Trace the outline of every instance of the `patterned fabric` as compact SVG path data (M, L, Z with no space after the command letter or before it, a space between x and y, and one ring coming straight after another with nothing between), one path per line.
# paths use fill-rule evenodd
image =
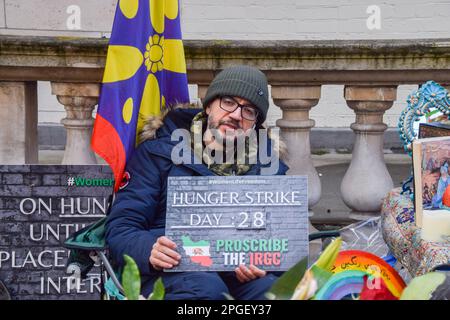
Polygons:
M414 207L413 202L408 195L401 195L401 188L395 188L383 199L381 211L381 226L384 240L399 262L409 271L412 276L418 276L427 273L437 265L449 263L450 257L450 243L437 243L425 241L421 239L420 234L421 229L416 227L414 220Z
M195 141L197 140L193 138L195 134L200 134L202 138L203 136L204 129L206 129L208 117L204 111L202 111L195 116L192 121L191 130L191 137L192 145L194 152L198 158L203 159L203 162L208 166L209 170L213 171L215 174L223 176L236 175L243 175L251 169L251 164L239 164L235 163L229 164L225 163L221 164L215 163L213 158L210 156L208 152L203 152L202 156L200 153L203 149L203 140ZM248 159L252 159L252 156L256 157L256 152L255 148L251 148L248 139L246 139L245 148L245 162L248 163ZM201 126L197 125L196 126L196 122L201 122Z

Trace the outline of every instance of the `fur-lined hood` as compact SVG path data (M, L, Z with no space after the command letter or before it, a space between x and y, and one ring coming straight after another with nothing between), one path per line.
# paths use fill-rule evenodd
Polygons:
M178 109L193 109L190 105L178 105L170 110L164 110L160 115L156 116L149 116L146 120L144 126L139 134L139 143L142 143L148 140L156 139L158 129L160 129L164 124L166 118L171 111ZM288 157L288 152L286 144L282 140L280 136L279 139L272 139L270 128L268 131L269 138L271 139L271 144L274 150L279 150L279 157L282 161L286 161ZM200 112L200 109L194 108L199 112ZM188 125L190 126L190 122Z

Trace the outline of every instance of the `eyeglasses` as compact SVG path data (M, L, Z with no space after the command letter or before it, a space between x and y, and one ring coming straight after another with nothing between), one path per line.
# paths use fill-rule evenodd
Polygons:
M247 105L243 105L239 104L236 100L231 97L227 96L224 96L220 98L220 107L225 111L230 113L234 112L239 106L241 109L241 116L245 119L250 121L254 121L258 118L259 112L255 107Z

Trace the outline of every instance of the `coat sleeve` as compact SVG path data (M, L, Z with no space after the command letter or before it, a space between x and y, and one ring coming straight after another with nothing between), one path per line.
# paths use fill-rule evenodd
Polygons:
M149 152L141 145L136 151L127 165L126 171L130 176L128 184L123 189L116 193L116 197L107 220L106 229L106 239L113 261L120 269L124 264L123 255L126 254L132 257L136 262L142 275L149 275L156 272L149 263L149 259L152 248L158 237L163 236L165 232L164 225L157 229L154 225L154 220L159 210L159 206L162 186L162 179L166 179L168 170L169 161L160 157L154 155Z

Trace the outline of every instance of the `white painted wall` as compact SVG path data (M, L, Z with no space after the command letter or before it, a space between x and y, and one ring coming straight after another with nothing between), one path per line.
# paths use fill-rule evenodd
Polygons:
M444 0L265 0L182 0L182 26L185 39L256 39L261 40L274 39L361 39L446 38L450 37L450 0ZM117 0L0 0L0 34L59 35L70 35L99 37L110 32ZM68 31L66 23L69 15L66 11L70 5L78 5L81 10L81 31ZM369 5L377 5L381 11L381 30L369 30L365 24L369 15L366 11Z
M185 39L289 40L332 39L395 39L418 38L450 38L450 0L431 0L427 2L419 0L228 0L182 0L182 28ZM98 37L107 36L110 32L117 0L0 0L0 34L66 36ZM348 127L354 120L354 114L345 104L342 86L323 86L321 102L311 111L311 117L316 120L316 127ZM39 83L39 123L58 123L64 116L63 108L49 93L49 84ZM386 114L385 121L389 126L394 127L407 95L416 86L400 86L398 92L398 101ZM67 30L67 8L71 5L78 5L81 10L81 30ZM376 5L380 8L381 26L379 30L369 30L366 23L369 15L366 11L369 5ZM269 114L269 124L273 124L280 115L279 109L272 105ZM191 98L195 99L195 90L191 90Z

